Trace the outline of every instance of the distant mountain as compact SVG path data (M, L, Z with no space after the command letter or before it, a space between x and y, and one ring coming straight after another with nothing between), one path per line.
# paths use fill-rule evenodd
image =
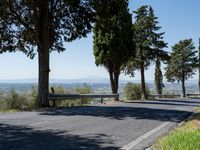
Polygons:
M0 82L1 83L37 83L37 79L17 79L5 80L1 79Z
M76 79L50 79L50 82L53 83L109 83L109 79L98 77L91 76L91 77L80 78Z
M110 83L110 80L108 78L104 78L95 76L89 76L89 77L74 79L50 79L50 83L64 83L68 84L79 83L90 83L88 84L97 83ZM1 78L0 83L36 83L39 81L36 79L19 79L3 80ZM132 81L131 79L127 80L122 79L118 82L123 83L131 82L135 83L139 83L142 81L138 80L134 80L134 77ZM197 84L198 82L198 80L196 79L190 79L192 80L188 80L187 79L186 84ZM150 84L154 84L154 81L152 80L146 80L146 83ZM172 85L174 84L167 82L165 79L164 84L172 84ZM177 82L174 83L177 84Z
M50 79L50 83L70 83L68 84L77 83L108 83L110 82L108 78L104 78L92 76L83 78L75 79ZM39 81L36 79L18 79L14 80L15 79L11 80L0 80L0 83L36 83ZM127 83L127 80L120 80L120 83Z

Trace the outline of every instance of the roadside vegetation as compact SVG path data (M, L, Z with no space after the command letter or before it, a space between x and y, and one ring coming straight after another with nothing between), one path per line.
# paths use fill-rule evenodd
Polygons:
M6 93L0 92L0 103L1 103L0 107L0 111L13 111L26 110L30 110L38 108L37 100L37 92L36 87L33 87L31 91L29 92L18 92L14 89L11 89L7 92Z
M60 94L89 94L93 93L93 91L91 87L85 84L81 87L77 87L73 89L65 89L61 86L57 86L53 88L55 88L55 93ZM85 99L71 100L60 100L56 102L56 106L59 107L67 107L80 106L89 104L92 100L93 99L86 98ZM51 106L51 103L50 104Z
M142 91L141 84L137 84L129 82L128 82L124 88L124 94L127 100L140 100L142 97ZM147 95L150 95L151 93L151 92L148 86L146 84L145 86L145 90Z
M191 119L181 126L177 128L164 137L158 140L155 144L152 149L155 150L199 150L200 146L200 141L199 143L200 135L200 108L198 108L192 119Z
M1 91L0 92L0 111L18 111L31 110L38 109L39 107L37 99L38 92L37 91L37 87L32 87L31 91L21 92L20 92L15 89L11 89L7 92L5 93ZM92 88L89 86L85 84L83 86L74 88L75 89L65 89L64 87L60 86L55 86L54 88L56 93L61 94L89 94L93 92ZM60 107L64 107L79 106L89 104L92 99L83 99L81 100L63 100L56 102L57 106ZM50 104L51 106L51 101Z

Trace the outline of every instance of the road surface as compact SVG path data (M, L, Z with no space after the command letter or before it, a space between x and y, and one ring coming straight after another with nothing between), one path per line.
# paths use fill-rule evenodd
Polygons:
M4 114L0 114L0 150L72 150L76 149L85 150L96 150L100 149L109 150L117 150L121 149L128 150L144 149L151 145L159 136L169 131L173 127L190 115L197 106L200 106L200 100L184 99L186 100L161 100L140 102L128 103L118 103L106 105L102 105L83 107L65 108L45 110L34 112L21 112Z

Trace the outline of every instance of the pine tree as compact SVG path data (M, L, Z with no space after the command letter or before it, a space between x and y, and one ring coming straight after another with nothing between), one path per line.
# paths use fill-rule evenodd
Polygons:
M198 58L196 55L197 51L195 49L192 39L185 39L187 40L183 40L176 44L172 47L171 59L170 60L167 64L165 76L169 82L173 82L177 81L182 83L182 97L186 97L185 81L188 79L193 77L197 68L198 62Z
M147 95L145 89L145 71L155 59L157 56L159 52L161 54L166 53L160 49L166 47L167 44L163 41L163 34L165 33L156 33L162 28L157 25L158 23L157 19L158 19L154 14L153 8L149 6L143 6L138 9L138 10L134 12L136 15L135 20L136 20L134 24L133 23L134 35L134 41L136 44L136 58L131 58L126 68L126 74L130 74L130 75L134 76L134 72L135 70L139 70L141 75L141 83L142 99L147 99ZM159 46L163 46L162 47L158 49Z

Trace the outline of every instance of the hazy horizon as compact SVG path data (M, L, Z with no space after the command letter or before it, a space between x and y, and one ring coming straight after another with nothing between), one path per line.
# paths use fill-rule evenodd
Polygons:
M110 83L110 81L108 77L106 78L98 76L87 76L89 77L75 78L50 78L49 81L51 83L63 83L65 82L70 84L77 83L106 83ZM38 82L38 78L20 78L18 79L0 79L0 83L32 83L36 83ZM122 79L120 78L119 82L122 83L132 82L135 83L139 83L141 82L140 79L128 78L130 79ZM188 83L198 84L198 80L196 79L190 79L185 82ZM165 80L162 82L169 84L176 84L179 82L170 83L172 82L167 82L167 80ZM146 80L146 83L153 83L154 85L154 79L150 80Z
M166 49L167 51L171 51L171 46L181 40L188 38L192 38L194 42L197 49L198 43L198 39L200 35L200 21L196 12L199 9L200 1L177 0L175 1L170 0L166 1L150 0L133 0L135 1L130 0L129 8L131 12L136 9L143 5L151 5L155 12L155 14L158 18L159 24L162 28L161 31L165 33L164 38L165 42L169 43ZM109 76L107 72L104 67L96 67L93 52L93 42L92 33L90 33L87 38L83 38L79 40L74 41L70 43L65 43L66 51L60 54L56 52L51 53L50 62L50 70L51 68L50 77L52 79L75 79L84 78L90 76L97 76L103 78L108 78ZM9 80L30 79L34 79L38 77L38 60L37 56L32 60L28 58L20 52L14 53L4 53L0 55L0 65L1 71L0 76L0 80ZM145 73L146 80L154 80L154 64ZM127 76L121 75L120 78L122 80L140 80L140 75L138 71L133 79ZM194 79L198 79L196 75ZM165 67L162 65L162 69ZM163 72L164 75L164 69Z

